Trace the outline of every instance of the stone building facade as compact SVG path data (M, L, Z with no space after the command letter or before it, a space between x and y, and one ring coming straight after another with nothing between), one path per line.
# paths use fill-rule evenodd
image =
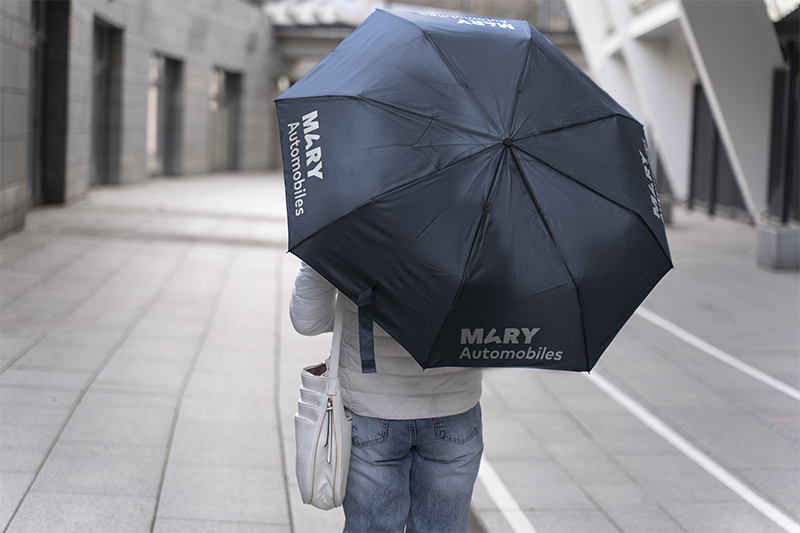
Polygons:
M273 38L268 18L259 2L238 0L2 0L0 8L0 237L22 228L28 207L44 203L68 203L83 196L91 185L136 182L154 175L196 174L210 171L262 169L279 165L271 146L275 144Z

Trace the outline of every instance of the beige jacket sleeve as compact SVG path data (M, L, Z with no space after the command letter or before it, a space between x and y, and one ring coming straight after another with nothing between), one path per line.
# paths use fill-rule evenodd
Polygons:
M335 312L335 302L336 288L308 265L302 262L294 284L289 307L290 318L295 329L299 334L311 336L333 331Z

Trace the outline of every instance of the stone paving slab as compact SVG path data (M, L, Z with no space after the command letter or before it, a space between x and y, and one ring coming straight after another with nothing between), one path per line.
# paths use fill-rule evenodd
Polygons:
M155 499L138 496L122 496L53 492L31 492L26 497L6 531L8 533L28 533L32 532L51 533L137 533L150 530L152 519L152 509L155 503Z
M163 460L163 453L160 446L140 445L127 445L87 442L59 442L52 452L37 478L36 484L32 488L32 492L59 492L106 495L156 497Z

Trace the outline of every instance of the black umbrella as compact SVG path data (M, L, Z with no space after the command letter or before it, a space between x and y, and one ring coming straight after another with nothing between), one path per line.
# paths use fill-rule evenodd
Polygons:
M361 307L363 360L372 318L413 355L422 367L463 366L519 366L588 371L671 264L643 127L527 22L455 15L376 11L304 77L277 99L287 200L290 249Z

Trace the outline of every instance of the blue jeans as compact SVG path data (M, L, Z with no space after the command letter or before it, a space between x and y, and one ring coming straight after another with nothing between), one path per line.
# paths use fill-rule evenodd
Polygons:
M430 532L445 533L466 531L473 488L477 476L483 448L481 410L479 404L465 413L446 417L409 420L389 420L365 417L350 413L353 418L351 463L343 507L346 519L344 532L348 533L403 532Z

